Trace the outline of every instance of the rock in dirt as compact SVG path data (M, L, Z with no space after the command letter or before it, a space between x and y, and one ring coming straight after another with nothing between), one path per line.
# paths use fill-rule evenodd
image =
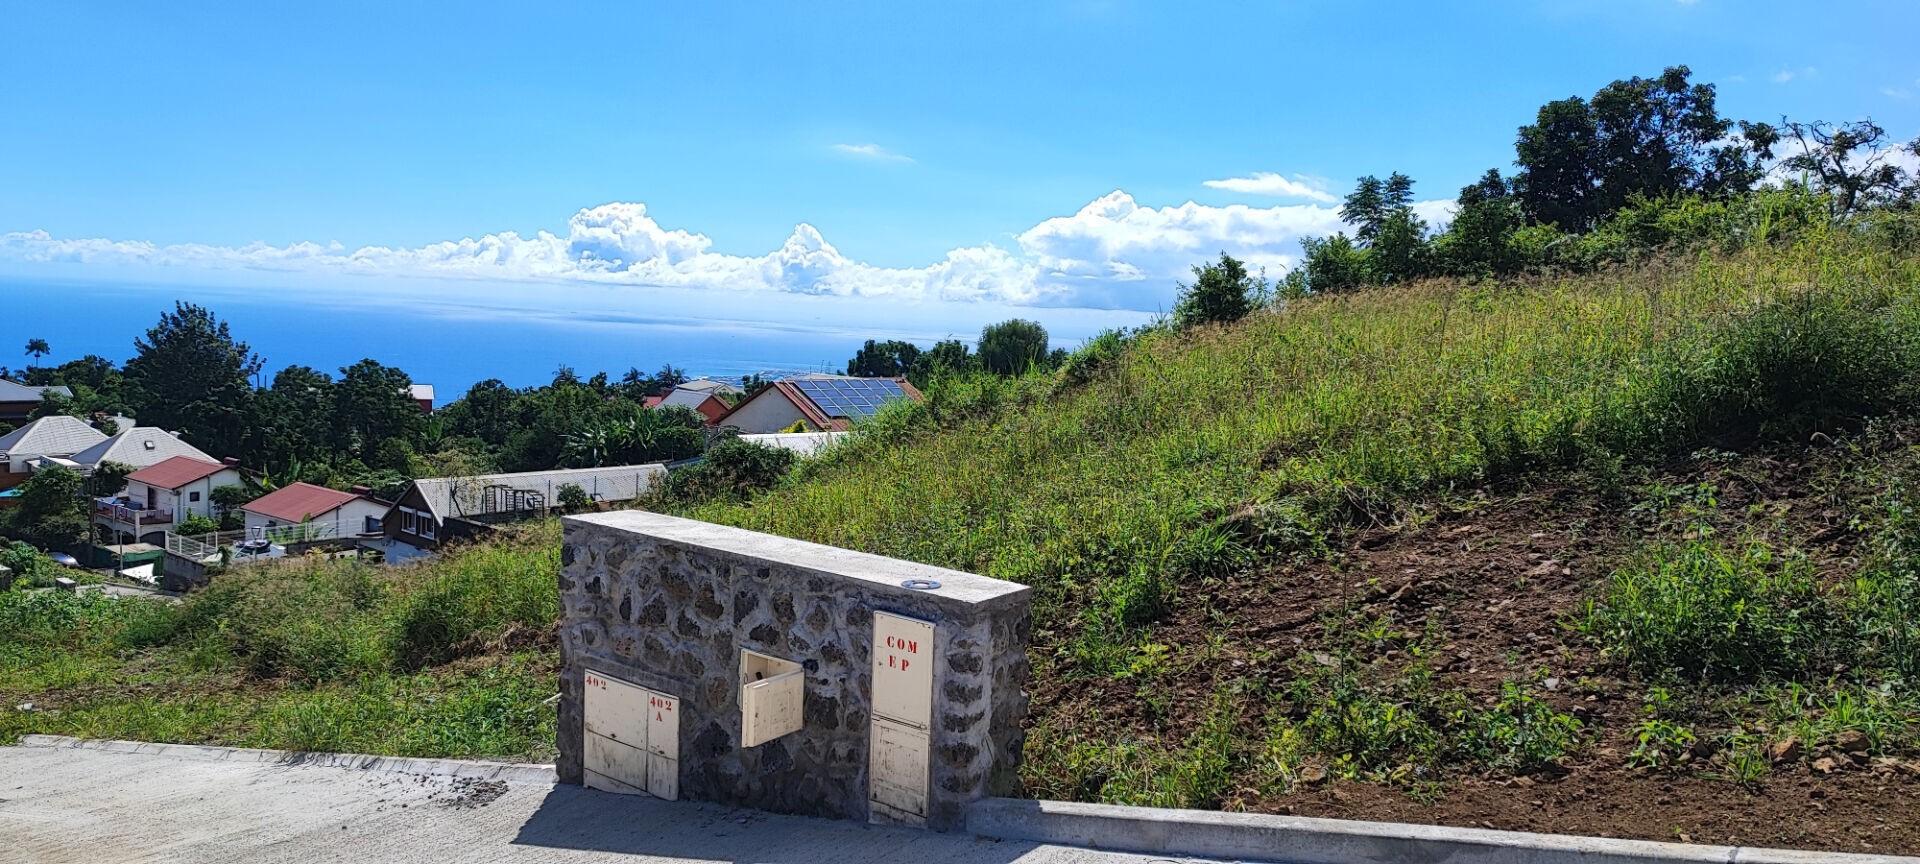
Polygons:
M1815 760L1812 764L1812 769L1817 772L1823 774L1830 774L1836 769L1836 763L1831 757L1822 757Z
M1309 785L1317 785L1325 782L1328 777L1327 770L1319 766L1310 766L1303 769L1299 775L1299 782Z
M1836 737L1834 743L1836 748L1844 752L1852 754L1859 753L1865 753L1870 748L1870 743L1866 735L1856 730L1849 730L1839 733Z
M1803 745L1796 739L1790 738L1770 744L1767 750L1770 760L1775 763L1797 761L1804 752Z

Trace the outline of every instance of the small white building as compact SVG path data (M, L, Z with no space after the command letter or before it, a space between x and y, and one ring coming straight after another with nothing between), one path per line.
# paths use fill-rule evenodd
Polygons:
M380 534L383 517L391 505L359 492L347 492L306 483L294 483L256 499L242 507L248 536L268 539L276 545L314 540Z
M120 496L98 499L93 502L93 523L109 528L117 541L121 535L132 538L132 542L165 543L165 533L190 516L216 517L211 491L219 487L242 485L243 479L235 465L178 455L128 475L126 490Z

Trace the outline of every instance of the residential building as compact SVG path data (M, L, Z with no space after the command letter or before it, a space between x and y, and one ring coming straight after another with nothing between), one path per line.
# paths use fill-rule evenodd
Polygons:
M92 474L102 463L113 462L129 465L136 469L145 468L177 456L191 457L205 463L221 461L183 441L174 434L158 427L131 426L83 451L75 454L69 458L83 473Z
M166 533L189 516L215 517L211 490L228 485L240 485L243 481L235 463L199 459L189 456L176 456L129 474L125 491L121 495L94 500L92 511L94 524L105 529L115 542L139 542L164 544Z
M736 429L744 434L762 434L786 431L798 423L808 431L845 431L856 421L870 416L888 402L906 398L920 400L922 394L903 378L870 378L817 374L779 380L741 401L715 422L717 426Z
M437 550L450 540L472 536L487 530L490 525L546 515L551 508L558 506L562 487L576 485L593 501L611 503L638 499L666 477L666 468L660 462L640 465L528 472L415 480L381 520L385 536L418 550Z
M345 537L381 534L382 520L392 505L376 499L362 486L352 491L342 491L307 483L294 483L257 498L242 507L248 538L265 538L274 543L281 544Z
M21 384L10 380L0 379L0 424L19 425L25 423L48 394L71 398L71 389L63 386L35 386Z
M407 397L417 404L425 414L432 414L435 407L435 387L430 384L413 384L408 387Z
M677 387L652 402L649 407L661 408L677 406L691 409L702 415L709 426L729 411L729 405L717 396L714 391L689 389L682 387Z
M38 467L48 464L63 464L76 467L71 457L106 440L107 436L77 418L64 415L54 415L34 420L0 437L0 464L4 464L4 471L0 471L0 491L20 485Z

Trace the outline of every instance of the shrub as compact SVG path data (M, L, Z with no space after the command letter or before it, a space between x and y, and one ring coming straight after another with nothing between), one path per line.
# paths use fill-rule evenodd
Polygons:
M567 483L559 487L556 496L560 505L570 511L580 511L591 507L593 503L591 498L579 484Z
M1733 552L1705 540L1682 545L1656 547L1611 575L1602 600L1592 605L1580 627L1605 646L1608 654L1642 673L1718 681L1746 681L1765 676L1789 677L1802 673L1831 650L1826 635L1834 629L1835 610L1815 586L1810 566L1800 558L1779 559L1766 547L1755 542Z
M181 520L176 526L175 533L186 536L196 536L214 533L221 529L219 523L209 517L198 514L192 514Z
M777 485L793 467L798 457L793 451L734 438L728 438L710 447L701 463L678 470L669 476L667 483L668 494L675 499L686 502L718 500L738 501Z
M1264 286L1246 270L1244 264L1222 252L1219 262L1193 267L1194 283L1180 286L1173 316L1182 327L1211 323L1228 323L1240 320L1252 310L1259 295L1264 294Z

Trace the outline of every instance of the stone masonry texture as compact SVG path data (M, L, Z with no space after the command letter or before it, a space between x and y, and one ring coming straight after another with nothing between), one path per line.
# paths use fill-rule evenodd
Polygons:
M983 796L1013 794L1024 742L1030 590L1011 582L637 510L566 518L561 574L563 663L558 738L560 780L582 782L582 675L589 668L681 699L679 785L680 797L776 812L867 820L873 612L887 612L932 622L936 628L929 761L928 828L961 829L965 804ZM742 648L801 663L806 679L802 730L752 748L742 748L739 667ZM942 587L923 591L901 586L906 579L936 580Z

